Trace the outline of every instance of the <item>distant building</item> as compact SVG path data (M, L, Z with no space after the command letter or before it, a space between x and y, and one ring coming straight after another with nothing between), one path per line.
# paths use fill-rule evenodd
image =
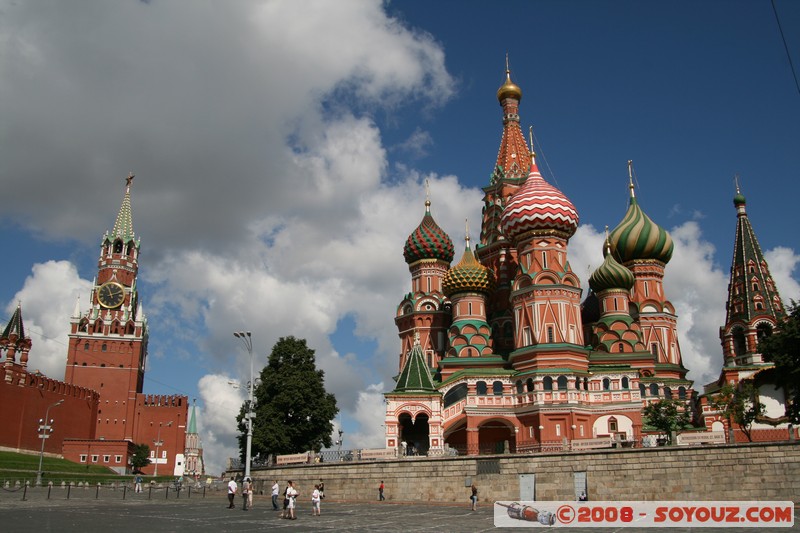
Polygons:
M197 430L196 413L196 405L193 404L188 427L186 433L185 456L185 474L195 477L201 476L205 474L202 445L199 434Z
M0 340L0 354L4 355L3 378L0 384L0 400L6 405L16 405L14 419L0 426L0 445L12 449L39 450L40 442L37 434L38 420L49 409L50 418L54 419L52 436L44 443L47 452L60 454L75 462L108 466L120 472L128 472L130 459L136 444L147 444L151 450L151 464L143 472L165 474L182 473L186 467L188 397L178 395L143 395L149 331L137 285L140 243L133 230L130 196L132 175L127 178L125 193L113 229L102 237L97 273L92 288L88 309L81 309L79 300L72 315L65 378L63 382L28 373L27 362L32 343L25 335L20 305ZM192 457L202 456L198 438L193 442Z

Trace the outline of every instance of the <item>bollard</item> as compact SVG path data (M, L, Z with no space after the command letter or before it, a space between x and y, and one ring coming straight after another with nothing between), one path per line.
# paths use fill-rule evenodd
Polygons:
M48 486L47 496L47 500L50 500L51 491L52 487L52 483L51 482Z
M205 498L206 488L205 484L203 487L203 498Z
M150 500L152 497L152 491L153 487L152 482L149 486L148 500Z
M99 498L100 482L97 483L96 492L96 497L94 498L98 499Z
M167 485L165 489L165 499L168 499L169 486Z
M121 499L125 500L126 496L127 485L123 485L123 498Z
M22 501L26 501L26 496L28 485L26 482L23 489L23 494Z
M70 499L70 495L72 484L72 482L71 482L67 484L67 498L65 499L69 500Z

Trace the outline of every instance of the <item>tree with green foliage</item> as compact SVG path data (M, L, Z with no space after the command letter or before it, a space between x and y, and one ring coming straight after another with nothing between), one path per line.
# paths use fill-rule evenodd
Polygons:
M756 399L756 388L751 380L744 380L735 385L727 383L711 398L710 405L720 411L720 415L727 419L730 427L732 427L732 422L736 423L741 429L749 441L752 442L750 429L755 420L764 414L766 409L765 405Z
M785 390L787 396L786 415L792 424L800 424L800 303L793 301L789 307L789 314L785 321L779 324L776 332L760 339L758 348L765 360L774 363L777 380L777 384Z
M150 449L147 444L136 444L135 446L134 453L131 458L131 465L134 472L138 471L152 463L149 457Z
M324 447L331 447L332 441L333 421L339 411L334 394L326 392L324 385L324 372L316 368L315 351L308 347L305 340L291 336L279 339L269 356L268 363L260 372L260 381L254 391L256 417L253 422L252 456L266 458L270 453L275 455L297 453L311 450L318 452ZM240 456L245 459L247 425L244 416L247 406L245 401L238 418Z
M663 399L647 405L642 412L646 419L646 424L659 430L666 434L668 442L672 445L672 432L683 429L690 423L690 416L686 407L685 403L679 400L667 399Z

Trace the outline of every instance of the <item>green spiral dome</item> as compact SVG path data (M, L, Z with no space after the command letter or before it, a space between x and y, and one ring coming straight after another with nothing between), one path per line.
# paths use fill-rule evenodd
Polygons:
M671 258L674 244L668 232L653 222L642 210L633 195L630 200L629 207L623 220L609 235L609 242L611 250L616 259L623 263L636 260L656 260L666 264Z
M629 290L633 287L635 280L633 273L614 259L613 254L606 254L603 264L594 271L589 279L589 284L592 290L597 293L609 289L624 289Z

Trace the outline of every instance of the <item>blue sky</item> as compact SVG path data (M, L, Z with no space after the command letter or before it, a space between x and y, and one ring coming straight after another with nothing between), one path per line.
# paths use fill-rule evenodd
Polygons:
M136 174L132 192L134 230L142 241L140 288L152 330L145 393L185 394L198 400L203 441L211 471L218 471L235 451L235 415L244 396L226 382L248 378L249 360L231 332L252 330L258 365L281 335L307 338L341 407L346 446L381 446L382 392L391 388L400 349L392 313L410 284L401 246L424 215L424 179L430 180L433 216L457 243L462 242L465 217L477 238L482 192L497 156L502 124L496 91L503 81L507 53L513 79L524 91L519 112L524 130L533 125L542 173L572 200L582 220L568 252L573 269L584 280L600 264L603 227L619 224L628 203L626 160L634 160L638 198L647 215L672 233L676 247L664 287L677 309L684 361L698 389L720 371L719 340L735 224L733 176L739 174L749 214L783 299L800 299L799 246L791 221L799 191L796 158L800 144L800 98L770 1L508 1L500 5L474 1L404 2L130 2L0 3L0 183L0 245L5 252L0 304L8 317L19 299L34 343L30 365L55 378L63 378L68 320L78 296L87 303L102 234L114 224L129 170ZM795 67L800 63L800 2L774 1Z

